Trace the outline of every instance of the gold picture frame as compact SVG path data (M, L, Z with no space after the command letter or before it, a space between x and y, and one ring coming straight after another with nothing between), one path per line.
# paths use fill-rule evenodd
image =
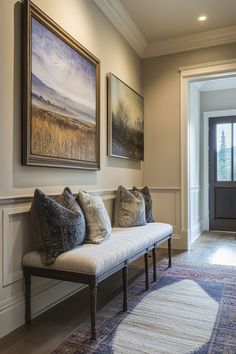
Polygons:
M96 170L100 169L100 61L29 0L24 2L23 35L24 40L23 47L23 160L23 165L58 167L78 169Z
M144 101L143 97L116 76L109 72L108 79L108 155L115 157L138 160L144 160Z

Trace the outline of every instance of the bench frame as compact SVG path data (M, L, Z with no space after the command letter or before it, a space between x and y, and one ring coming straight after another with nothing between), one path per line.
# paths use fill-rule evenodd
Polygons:
M141 256L144 255L145 265L145 286L146 290L149 290L148 254L152 250L153 268L153 281L156 282L156 250L157 246L166 241L168 241L168 259L169 257L168 267L171 267L171 234L157 241L157 242L146 247L133 255L101 273L94 275L60 270L49 268L27 266L23 266L25 285L25 317L26 323L31 323L31 276L34 276L80 283L89 285L90 291L90 302L91 324L91 339L96 341L96 324L97 302L97 287L99 283L113 274L122 269L123 279L123 310L127 312L128 306L128 265Z

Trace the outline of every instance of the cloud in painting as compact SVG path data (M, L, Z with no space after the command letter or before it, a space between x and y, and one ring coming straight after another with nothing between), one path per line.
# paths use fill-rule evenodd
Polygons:
M43 84L57 92L58 96L65 98L64 103L66 107L68 102L73 103L74 109L79 111L82 109L87 113L92 114L95 120L96 96L96 77L95 66L87 60L58 37L41 24L40 22L33 18L32 19L32 72Z

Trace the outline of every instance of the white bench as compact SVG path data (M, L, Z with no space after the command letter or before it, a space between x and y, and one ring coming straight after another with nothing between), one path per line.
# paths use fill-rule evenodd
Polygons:
M96 319L97 297L97 285L103 280L121 269L123 272L123 309L127 312L128 304L128 264L144 254L145 260L146 290L149 290L148 260L148 252L152 249L153 261L153 280L156 281L156 247L162 243L168 240L168 245L169 267L171 266L171 237L173 230L171 225L162 223L154 222L143 226L124 228L113 228L110 237L99 245L91 244L84 244L76 248L59 255L53 265L47 267L43 265L40 254L35 251L30 252L25 255L23 259L23 267L25 282L25 319L28 324L31 320L31 275L36 276L88 284L90 288L91 310L91 335L92 339L96 339Z

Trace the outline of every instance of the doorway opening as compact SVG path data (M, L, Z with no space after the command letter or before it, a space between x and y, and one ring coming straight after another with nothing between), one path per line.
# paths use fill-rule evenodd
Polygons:
M210 203L209 194L209 165L208 146L209 142L208 131L208 122L215 117L222 117L219 113L224 112L223 117L229 115L224 105L219 106L219 100L217 100L218 106L205 109L202 104L202 100L203 92L218 91L234 89L236 94L236 60L209 64L202 67L188 68L184 68L180 69L181 77L181 194L181 226L182 236L186 242L186 249L190 249L192 244L204 230L209 230L209 207ZM236 102L234 102L230 108L236 116ZM228 82L229 87L221 87ZM216 115L212 115L211 112L216 112ZM215 88L209 89L214 84ZM233 89L232 84L235 85Z

